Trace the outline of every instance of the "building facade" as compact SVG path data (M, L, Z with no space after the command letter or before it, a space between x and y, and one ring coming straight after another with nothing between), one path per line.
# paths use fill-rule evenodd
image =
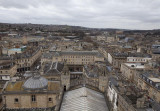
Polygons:
M42 52L41 54L41 50L42 49L38 48L36 49L35 49L31 51L21 54L19 54L15 55L15 59L17 66L17 71L20 72L26 71L30 70L34 63L39 59L40 59Z
M140 88L144 90L147 90L149 94L149 97L156 101L156 102L160 103L160 76L159 75L154 73L148 73L150 72L143 74L142 73L139 77L138 82L139 89Z
M11 81L6 83L6 84L2 91L3 97L3 101L6 109L10 111L15 110L24 110L39 109L43 109L45 110L50 109L54 109L55 105L56 106L58 98L59 98L60 90L60 83L55 81L49 81L39 75L35 75L31 77L24 82L24 81L11 82Z

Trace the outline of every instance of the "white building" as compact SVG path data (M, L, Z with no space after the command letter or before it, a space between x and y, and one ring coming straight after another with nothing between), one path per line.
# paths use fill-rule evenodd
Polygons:
M134 63L146 63L152 59L153 58L147 57L127 57L127 62Z
M137 84L139 75L137 73L138 70L144 70L148 68L143 64L139 63L123 63L122 62L120 71L122 72L122 76L131 81L135 83L136 84Z

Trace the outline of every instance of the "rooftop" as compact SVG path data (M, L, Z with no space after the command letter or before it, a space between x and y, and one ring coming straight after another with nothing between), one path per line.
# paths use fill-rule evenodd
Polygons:
M131 53L130 52L129 57L146 57L151 58L151 55L150 54L142 53Z
M145 66L139 63L124 63L125 65L132 68L143 69L145 68Z
M21 48L11 48L13 49L9 49L12 51L21 51Z
M49 62L45 64L44 71L44 75L57 75L58 73L58 76L61 72L64 66L64 64L60 62Z
M140 75L140 78L144 80L146 82L151 86L152 86L157 89L160 90L160 75L159 75L155 73L146 72L146 73Z
M154 78L150 77L148 78L154 82L159 82L160 84L160 78Z
M15 57L16 59L27 58L34 56L40 49L41 48L33 48L31 49L30 49L23 53L19 53L15 55Z
M113 56L118 57L124 57L124 58L128 57L128 53L112 53Z
M63 51L61 52L60 53L60 54L65 55L85 55L96 56L94 55L99 56L100 56L100 53L97 51Z
M40 88L44 89L45 86L48 86L45 88L45 92L49 92L55 93L60 91L60 83L57 81L49 81L45 79L45 80L44 79L40 78L41 79L43 80L40 80L38 82L36 81L32 82L34 81L30 80L32 78L28 79L30 81L27 81L27 83L23 81L15 81L17 82L8 81L5 85L4 90L3 88L3 93L7 93L5 94L12 93L17 93L15 94L22 93L28 93L31 91L37 90L36 92L38 93L39 92L44 92L43 90L38 90L37 89L38 86L38 89L42 89ZM29 85L29 89L31 85L31 89L33 89L28 92L28 90L27 92L24 86L26 86L26 83L28 87L28 83ZM37 85L37 83L40 84L42 84L42 87L41 85ZM36 87L34 90L33 87L34 87L36 86ZM39 83L42 81L43 81L45 82ZM31 82L31 83L28 82L32 81Z
M15 63L13 62L3 62L5 63L0 63L0 70L4 70L12 68L14 65L15 67Z
M87 65L89 66L85 66L84 68L88 77L98 77L99 75L98 76L99 70L99 68L94 65Z
M102 93L89 89L85 87L84 87L77 89L66 92L64 95L60 111L108 111L108 108L106 104L105 99Z
M48 59L52 59L53 58L53 54L51 53L43 53L42 58Z
M35 75L31 77L24 82L23 87L23 88L27 90L31 90L42 89L47 88L48 84L48 80L43 77L42 77L39 75Z

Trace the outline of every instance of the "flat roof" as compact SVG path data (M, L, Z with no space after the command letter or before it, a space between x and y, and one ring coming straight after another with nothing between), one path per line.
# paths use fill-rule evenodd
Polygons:
M11 48L13 49L9 49L12 51L21 51L21 48Z
M145 66L139 63L123 63L126 65L133 68L137 68L141 69L145 68Z
M160 82L160 78L154 78L150 77L148 78L154 82Z

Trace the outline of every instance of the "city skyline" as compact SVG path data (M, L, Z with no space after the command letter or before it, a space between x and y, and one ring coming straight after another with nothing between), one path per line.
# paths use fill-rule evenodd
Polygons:
M132 29L142 29L146 30L151 29L159 29L160 27L158 26L160 21L159 19L160 17L160 1L156 0L155 1L149 0L136 0L132 1L124 0L108 0L110 1L102 0L84 0L86 1L78 0L80 1L72 0L68 0L67 2L64 0L55 1L47 0L36 0L32 1L16 0L8 1L10 0L1 0L0 3L0 16L1 14L0 22L3 23L22 23L45 24L52 24L65 25L82 26L92 28L109 28Z

